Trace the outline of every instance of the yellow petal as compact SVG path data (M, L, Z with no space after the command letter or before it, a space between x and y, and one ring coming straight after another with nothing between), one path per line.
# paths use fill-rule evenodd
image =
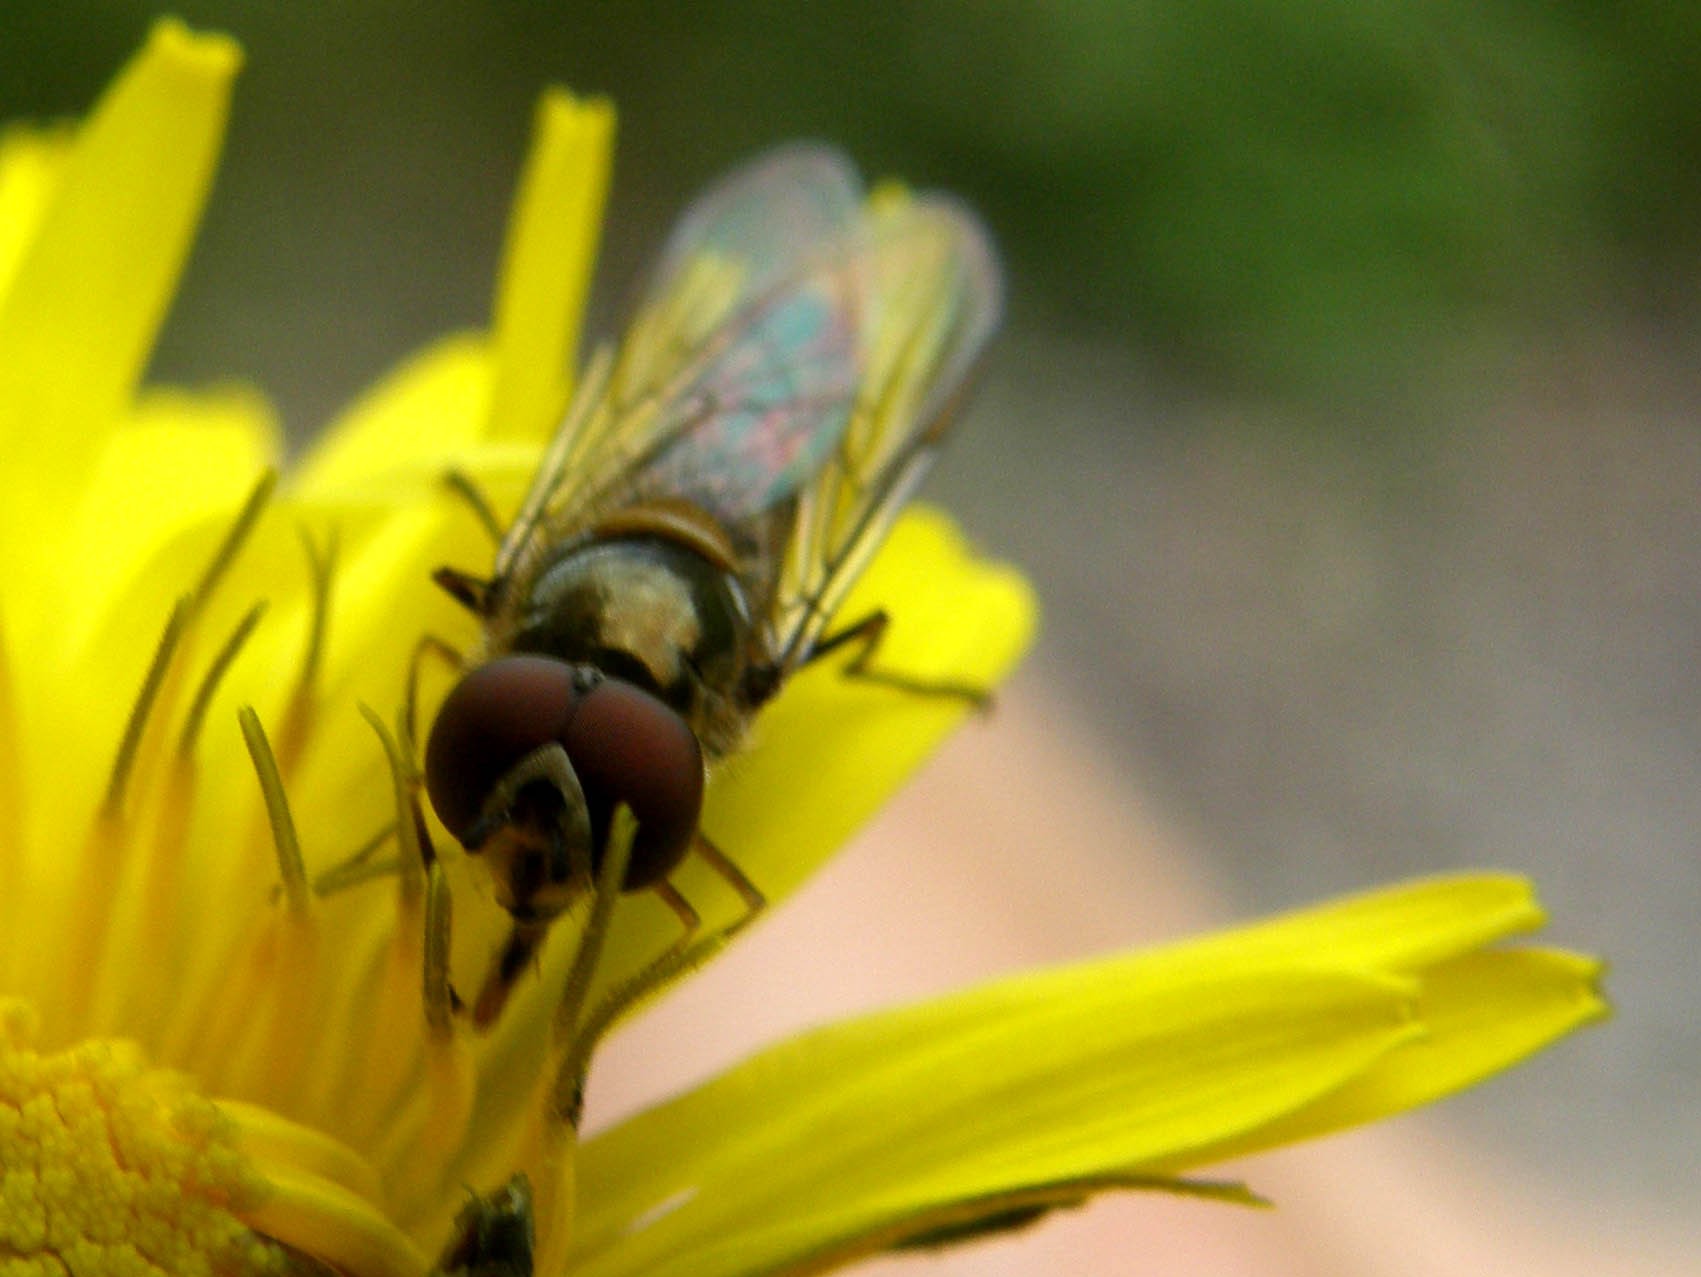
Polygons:
M456 449L474 442L482 428L489 400L489 354L483 339L462 335L440 340L404 362L358 400L322 434L293 477L291 488L307 501L334 495L349 499L382 500L395 505L419 497L419 477L436 486ZM398 488L394 482L398 474L413 475L415 480Z
M1507 874L1467 873L1412 880L1327 902L1168 947L1161 952L1174 962L1225 961L1245 964L1306 960L1397 971L1414 970L1541 927L1546 919L1528 879Z
M71 128L61 127L40 130L13 126L0 135L0 300L6 296L16 271L36 233L42 216L56 191L73 135Z
M491 437L542 443L565 408L600 236L610 172L614 111L603 99L580 100L557 88L546 93L538 105L531 147L512 212L495 302L494 327L495 380L488 432Z
M302 1250L325 1263L321 1271L354 1273L366 1277L417 1277L427 1269L425 1257L400 1230L370 1209L370 1203L329 1183L278 1171L272 1173L271 1191L260 1207L250 1213L255 1226L268 1234L291 1239Z
M1262 1129L1169 1166L1197 1165L1306 1139L1407 1111L1457 1092L1514 1066L1572 1031L1606 1017L1610 1009L1598 987L1603 968L1597 960L1547 949L1475 952L1448 961L1422 974L1417 1012L1425 1034L1388 1055L1344 1087Z
M93 463L76 507L67 514L67 558L44 571L75 564L75 578L52 598L54 645L68 661L87 657L83 645L124 588L143 574L142 567L174 538L203 523L223 524L266 469L278 465L282 454L282 434L271 406L249 389L232 387L213 392L151 391L145 394ZM171 598L169 580L151 576L147 583L156 601ZM121 622L133 635L136 616L130 612Z
M576 1244L589 1273L668 1272L667 1255L689 1253L696 1272L812 1271L810 1257L861 1254L961 1207L972 1224L975 1201L1044 1207L1098 1189L1164 1186L1139 1177L1159 1176L1399 1111L1484 1079L1602 1013L1593 963L1560 953L1479 949L1541 916L1523 880L1497 874L1412 882L1155 951L1020 978L797 1038L589 1142L580 1171L587 1201Z
M201 212L223 134L229 89L241 55L226 38L193 34L169 19L157 24L146 47L113 85L80 129L47 208L0 304L0 455L8 468L28 467L42 503L27 513L52 509L121 414L150 353ZM7 527L14 536L20 524L9 519Z
M623 1124L585 1146L579 1172L584 1197L575 1274L720 1274L778 1270L829 1243L879 1232L952 1203L1052 1181L1135 1167L1260 1126L1337 1088L1414 1035L1410 982L1347 972L1285 968L1189 978L1135 979L1126 962L1113 961L999 983L966 996L972 1015L954 999L835 1026L774 1047L700 1089Z

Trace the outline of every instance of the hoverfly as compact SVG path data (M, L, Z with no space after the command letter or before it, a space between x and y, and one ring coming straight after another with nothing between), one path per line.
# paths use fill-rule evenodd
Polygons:
M853 167L835 151L797 144L762 156L704 193L673 231L622 341L595 353L485 580L444 567L435 579L481 620L483 645L438 712L425 751L426 790L445 828L486 863L513 926L472 1009L475 1024L493 1022L556 919L592 887L622 807L635 826L621 889L663 891L690 931L696 917L666 880L693 847L742 895L751 916L763 897L697 829L707 768L734 750L751 719L795 671L828 651L861 645L851 667L867 677L914 686L866 667L885 623L882 613L834 626L839 605L932 460L1000 309L1000 276L987 235L973 214L943 195L882 191L867 199Z

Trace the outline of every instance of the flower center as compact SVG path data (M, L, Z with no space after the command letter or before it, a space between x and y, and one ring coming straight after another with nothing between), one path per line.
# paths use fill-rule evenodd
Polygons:
M238 1215L263 1201L267 1186L237 1146L237 1127L178 1074L148 1067L133 1043L88 1039L65 1051L45 1055L34 1049L35 1016L22 1002L0 1000L0 1164L6 1169L0 1196L0 1256L37 1262L36 1270L104 1274L272 1273L285 1271L290 1259L286 1249L252 1231Z

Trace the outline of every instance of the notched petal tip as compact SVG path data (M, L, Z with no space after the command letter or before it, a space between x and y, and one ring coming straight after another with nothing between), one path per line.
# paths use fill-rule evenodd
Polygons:
M553 129L560 128L583 129L595 134L613 127L616 115L612 101L604 95L579 95L562 85L550 85L540 94L537 109L536 127L540 129Z
M1577 968L1589 1014L1588 1024L1609 1018L1615 1013L1616 1007L1606 986L1608 978L1612 972L1611 964L1603 959L1588 955L1576 955Z
M1505 1072L1564 1038L1605 1018L1611 1010L1599 987L1603 964L1591 957L1549 948L1486 949L1451 958L1422 973L1418 1006L1420 1033L1336 1090L1269 1123L1207 1149L1188 1166L1238 1156L1317 1137L1428 1105Z
M228 78L239 70L244 59L242 47L234 38L219 32L196 31L175 16L157 20L150 31L145 54L159 57L168 66L178 67L197 76Z

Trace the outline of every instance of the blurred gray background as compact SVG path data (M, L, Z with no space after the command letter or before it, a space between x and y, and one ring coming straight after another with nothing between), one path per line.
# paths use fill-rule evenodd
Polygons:
M989 548L1030 568L1049 610L1037 665L1058 703L1199 848L1202 874L1245 913L1410 874L1486 863L1535 875L1564 942L1611 956L1618 1019L1448 1110L1476 1139L1518 1150L1533 1183L1594 1203L1691 1203L1701 1129L1695 953L1701 905L1701 364L1701 7L1683 0L1601 6L1492 0L1016 4L881 0L857 5L174 5L189 21L233 31L247 47L224 170L152 375L188 383L241 376L265 387L303 437L405 352L447 329L483 323L509 196L539 88L552 80L617 99L621 142L598 312L607 318L670 218L698 185L755 149L797 135L837 140L867 169L962 192L994 225L1008 259L1012 316L978 402L931 488ZM0 41L0 116L80 112L146 32L154 6L8 4Z

